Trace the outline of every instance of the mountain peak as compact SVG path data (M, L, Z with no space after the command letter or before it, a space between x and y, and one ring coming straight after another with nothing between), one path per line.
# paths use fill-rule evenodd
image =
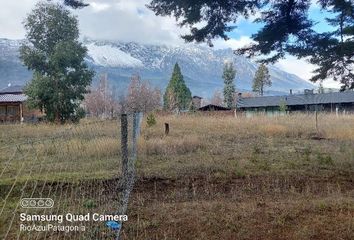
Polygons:
M128 85L130 77L133 73L139 73L143 79L149 80L155 86L164 89L168 82L174 65L177 61L181 68L187 84L194 94L209 98L215 90L221 90L223 87L222 75L224 60L233 61L237 71L237 76L235 82L236 88L240 90L251 90L252 80L258 65L250 60L242 56L235 55L231 49L223 49L219 50L204 46L192 44L187 44L178 46L156 45L147 45L131 42L98 41L85 38L83 42L88 49L87 63L95 70L98 76L102 73L108 73L111 84L123 89ZM3 54L0 57L0 84L10 82L19 84L23 84L31 78L31 73L20 63L18 49L22 40L16 40L0 39L0 49ZM269 66L271 77L273 83L271 88L267 89L269 94L281 94L288 93L290 88L295 92L308 88L314 88L312 84L292 74L285 72L274 66Z

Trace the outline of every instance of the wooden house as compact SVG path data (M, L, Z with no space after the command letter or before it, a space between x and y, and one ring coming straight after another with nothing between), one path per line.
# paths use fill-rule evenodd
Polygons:
M0 90L0 122L21 122L25 121L34 122L38 121L43 115L40 111L36 110L30 110L26 105L27 96L23 92L23 86L8 86L7 88Z

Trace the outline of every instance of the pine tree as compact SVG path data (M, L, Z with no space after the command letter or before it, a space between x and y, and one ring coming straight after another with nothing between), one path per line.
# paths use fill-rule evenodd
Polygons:
M312 35L307 42L307 46L295 48L293 51L298 57L309 57L309 62L319 67L314 70L315 75L310 80L314 82L323 80L330 77L342 83L341 90L354 89L354 1L336 0L327 0L322 3L322 7L330 9L329 11L334 17L330 18L326 18L327 23L334 29L333 31Z
M92 82L93 72L89 70L84 60L87 50L82 44L78 42L79 37L78 22L76 18L66 9L62 5L44 2L40 2L28 16L25 21L25 28L27 31L27 43L21 46L20 53L22 61L28 68L34 72L32 81L26 87L25 92L29 97L28 101L30 106L45 111L46 116L49 121L60 123L68 121L77 121L81 117L78 113L82 112L80 104L87 92L87 88Z
M229 108L234 108L235 90L234 80L236 75L236 71L234 68L233 63L229 62L224 64L223 76L222 77L224 80L224 91L223 89L224 101L225 105Z
M192 99L191 92L184 82L184 79L180 68L178 64L176 63L174 67L173 73L165 92L163 99L164 99L164 108L167 110L184 110L189 108Z
M330 77L342 82L342 90L354 89L354 0L271 0L217 1L201 0L197 1L183 0L151 0L148 7L154 11L156 15L167 16L173 16L178 20L181 27L190 27L190 33L181 37L188 42L208 42L212 47L212 39L221 38L227 40L230 32L237 27L238 18L247 18L257 12L261 13L255 21L263 26L252 37L253 43L234 52L249 57L257 57L261 63L273 63L289 54L307 60L318 67L310 81L320 81ZM316 22L311 19L310 9L313 4L319 4L324 15L335 16L326 19L328 26L334 31L326 32L317 32L314 27Z
M71 7L75 9L79 8L83 8L84 7L89 6L89 4L85 3L81 0L64 0L64 4Z
M266 86L271 86L272 84L270 77L269 71L265 64L261 64L257 70L255 74L255 76L253 80L253 85L252 87L253 91L259 93L263 97L265 85Z

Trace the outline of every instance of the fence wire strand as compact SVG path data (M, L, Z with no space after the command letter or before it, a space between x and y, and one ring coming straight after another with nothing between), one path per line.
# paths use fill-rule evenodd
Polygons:
M78 224L86 227L85 232L74 232L69 234L62 231L47 231L43 232L29 231L20 231L20 224L31 225L39 222L32 221L24 223L20 222L20 213L42 215L63 215L67 213L80 214L92 213L107 214L115 214L121 200L118 196L117 191L121 177L121 162L119 121L103 121L99 120L75 125L63 126L52 132L47 129L45 133L41 133L41 126L29 126L30 131L37 130L31 136L24 140L21 136L18 141L14 136L5 144L0 147L2 154L0 158L0 239L37 239L114 239L117 233L106 227L104 223L92 221ZM50 198L54 200L54 208L36 209L24 208L19 204L22 198ZM8 125L9 130L19 135L21 130L27 126L13 125ZM129 151L134 153L132 158L136 158L136 143L129 142ZM135 131L131 128L137 125L130 123L133 117L129 116L130 131ZM0 137L5 137L7 133L2 133ZM67 222L62 225L75 225ZM133 189L131 183L129 189ZM135 149L131 149L133 145Z

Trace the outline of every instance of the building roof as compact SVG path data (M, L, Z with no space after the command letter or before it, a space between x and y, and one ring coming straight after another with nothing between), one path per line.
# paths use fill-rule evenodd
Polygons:
M232 109L228 108L222 106L210 104L206 105L197 109L200 111L227 111Z
M14 94L2 94L4 95L0 95L0 103L8 103L23 102L27 100L27 96L23 94L16 95Z
M196 96L191 97L193 98L204 99L202 97L198 96L194 95Z
M9 94L22 93L23 91L23 86L17 85L13 85L15 86L10 86L0 90L0 94Z
M240 98L237 102L237 108L265 107L278 106L283 103L288 106L301 105L308 105L338 103L347 103L354 102L354 91L348 91L344 92L338 92L318 94L312 94L312 93L296 95L278 96L255 97L253 98Z

